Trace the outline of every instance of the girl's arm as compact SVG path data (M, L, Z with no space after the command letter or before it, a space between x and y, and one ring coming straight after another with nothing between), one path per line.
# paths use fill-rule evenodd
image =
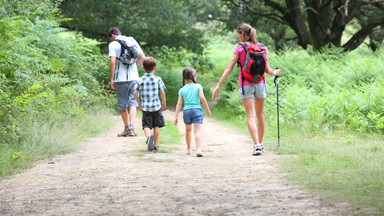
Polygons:
M232 71L234 66L235 66L239 58L239 55L235 54L234 53L231 61L224 71L212 94L212 100L219 95L220 89L221 84L223 83Z
M199 96L201 101L206 109L209 117L211 116L211 112L207 101L204 95L204 93L202 89L199 91Z
M176 107L175 113L175 117L174 124L177 125L178 123L178 117L181 107L183 103L183 98L180 96L178 96L178 101Z

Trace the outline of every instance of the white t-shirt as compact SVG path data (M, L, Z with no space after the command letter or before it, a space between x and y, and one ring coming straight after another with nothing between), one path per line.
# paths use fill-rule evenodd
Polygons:
M138 80L139 76L137 67L136 63L133 64L128 66L123 64L117 59L116 60L116 64L114 76L114 81L117 82L125 82L129 81ZM116 41L112 41L109 45L108 47L109 51L109 57L115 57L119 58L121 53L121 45L120 43ZM143 53L143 52L140 46L137 42L133 37L128 37L120 35L116 39L126 40L135 45L138 51L139 55Z

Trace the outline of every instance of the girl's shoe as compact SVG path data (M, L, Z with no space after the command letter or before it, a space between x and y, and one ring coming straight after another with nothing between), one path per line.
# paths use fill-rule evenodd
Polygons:
M203 157L203 155L201 149L197 149L196 152L196 156L199 157Z
M187 149L186 152L187 155L191 155L191 150L189 149Z

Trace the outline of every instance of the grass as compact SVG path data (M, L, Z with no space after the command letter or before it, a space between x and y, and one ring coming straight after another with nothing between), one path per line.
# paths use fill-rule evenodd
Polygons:
M100 133L105 131L113 126L113 121L109 112L100 110L98 111L82 115L75 119L69 119L55 123L57 124L50 124L39 122L32 122L29 124L24 125L23 131L28 131L28 137L18 145L11 148L3 146L0 153L0 178L2 178L25 169L33 166L36 161L51 158L58 154L65 154L74 150L79 142L89 137L92 137ZM95 118L96 115L99 118Z
M278 147L277 130L275 119L268 117L272 114L275 115L275 111L266 112L267 118L267 123L266 134L264 139L267 149L283 156L277 163L282 172L287 173L287 178L291 181L303 186L314 193L323 197L329 202L348 202L350 205L350 211L357 215L384 215L384 166L384 137L381 135L374 135L362 134L351 131L318 131L315 133L308 130L303 125L291 126L287 124L280 125L281 134L280 143L280 147ZM245 117L240 116L234 117L229 115L225 116L225 108L221 107L214 107L212 111L215 118L228 124L245 134L248 134ZM220 113L224 115L214 114Z
M315 193L326 197L331 201L346 201L350 204L351 211L355 211L357 215L378 214L372 208L377 210L380 214L384 214L384 167L381 165L384 164L384 140L382 136L361 134L349 131L329 131L325 133L312 134L307 132L300 128L283 130L284 138L280 148L275 147L273 150L280 154L287 155L279 163L281 168L288 173L288 178L293 181L305 186Z

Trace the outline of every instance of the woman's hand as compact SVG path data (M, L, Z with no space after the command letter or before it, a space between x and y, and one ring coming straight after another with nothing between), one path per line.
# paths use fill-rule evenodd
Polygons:
M274 76L280 76L280 69L278 68L274 70L273 71Z
M220 86L217 85L213 91L211 100L214 100L216 96L217 98L220 92Z

